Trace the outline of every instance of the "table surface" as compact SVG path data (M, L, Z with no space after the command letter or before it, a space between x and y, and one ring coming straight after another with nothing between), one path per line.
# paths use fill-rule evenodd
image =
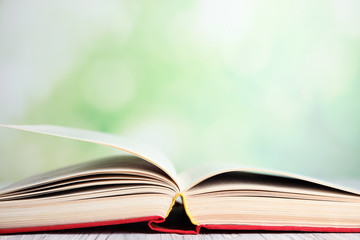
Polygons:
M148 228L147 223L143 222L141 223L135 223L119 225L98 227L78 229L64 230L49 232L28 233L22 234L18 234L0 235L0 240L15 240L58 239L73 239L80 240L85 239L90 240L131 239L201 239L240 239L269 240L295 240L314 239L318 240L327 239L360 239L360 233L311 233L289 232L250 231L216 231L203 229L199 235L186 235L162 233L155 232Z
M148 228L147 223L135 223L119 225L88 228L79 229L63 230L48 232L18 234L0 235L0 240L19 240L54 239L74 239L78 240L87 239L105 240L118 239L229 239L280 240L293 240L314 239L318 240L327 239L360 239L360 233L312 233L290 232L251 231L216 231L203 229L199 235L184 235L176 234L160 233L153 231ZM352 185L358 187L360 186L360 180L352 181Z
M292 240L315 239L319 240L326 239L360 239L360 233L283 233L268 233L250 232L242 233L236 232L229 233L225 232L209 233L202 233L198 235L183 235L175 234L153 233L138 233L118 231L93 231L88 229L81 231L69 231L53 232L30 234L0 236L0 240L18 240L53 239L73 239L80 240L84 239L90 240L94 239L98 240L125 239L210 239L235 239L274 240Z
M235 239L274 240L295 240L314 239L318 240L327 239L360 239L360 233L300 233L288 232L284 233L276 232L242 231L243 232L236 231L211 231L203 232L197 235L185 235L175 234L159 233L149 230L145 223L134 223L134 224L100 227L84 229L64 230L60 231L36 233L5 235L0 236L0 240L19 240L54 239L61 239L92 240L131 239L201 239L228 239Z

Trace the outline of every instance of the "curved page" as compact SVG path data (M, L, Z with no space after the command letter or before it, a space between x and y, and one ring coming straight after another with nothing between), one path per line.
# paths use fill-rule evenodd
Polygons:
M141 185L141 182L164 185L171 187L176 193L179 189L175 184L162 170L151 163L133 155L129 155L115 156L93 160L74 165L72 165L62 168L32 176L12 184L0 190L0 201L4 200L4 198L13 198L14 195L19 195L29 192L35 195L37 195L40 191L50 189L50 192L57 192L64 186L74 188L75 185L79 186L82 183L87 183L95 186L99 186L110 183L111 180L116 181L112 183L120 184L120 180L124 181L124 178L132 184L136 183Z
M176 172L173 165L171 163L165 156L146 146L136 144L127 139L115 135L93 131L71 128L57 126L45 125L8 125L0 124L0 126L10 128L39 133L72 139L99 144L116 148L134 155L139 157L153 164L158 167L162 170L177 184L176 178Z
M179 179L182 184L184 184L180 187L186 191L204 181L209 178L223 173L230 172L234 172L238 171L277 176L289 178L293 178L315 183L340 190L353 193L360 195L360 188L357 187L350 184L342 183L338 183L335 181L331 181L321 180L313 177L309 177L298 174L282 171L269 169L265 169L254 167L242 167L235 164L208 164L189 169L179 175Z

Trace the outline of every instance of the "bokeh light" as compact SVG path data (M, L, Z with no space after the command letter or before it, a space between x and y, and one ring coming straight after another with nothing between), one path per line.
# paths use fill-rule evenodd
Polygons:
M170 2L152 1L51 1L37 0L30 2L19 0L5 0L0 3L0 122L20 124L50 124L104 131L127 137L153 146L166 154L180 171L195 165L208 162L235 162L246 165L257 165L331 177L359 177L360 159L360 64L360 4L357 0L311 1L205 1L201 0ZM32 174L110 154L117 152L100 146L1 129L0 150L0 181L12 181Z

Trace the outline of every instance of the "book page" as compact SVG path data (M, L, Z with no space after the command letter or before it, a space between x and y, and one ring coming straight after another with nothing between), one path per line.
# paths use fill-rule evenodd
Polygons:
M239 171L253 173L261 174L291 178L298 179L310 182L337 189L357 194L360 194L360 187L355 185L349 184L349 182L338 182L333 180L321 179L310 177L295 173L291 173L283 171L270 169L264 169L256 167L250 166L242 166L238 164L230 163L213 163L201 165L197 167L189 169L183 172L179 176L179 182L181 183L181 187L184 191L188 190L203 181L213 176L223 173L235 171Z
M131 141L122 137L110 134L93 131L71 128L57 126L45 125L8 125L0 124L0 126L10 128L39 133L72 139L99 144L119 149L141 158L153 164L162 170L176 183L177 181L177 175L174 167L170 161L162 154L151 148Z
M98 159L74 165L35 175L12 184L0 190L0 201L2 194L6 194L10 192L17 192L29 189L38 191L42 188L46 189L51 187L54 191L58 191L62 185L67 186L69 185L74 186L80 182L94 183L98 180L109 179L119 181L119 179L131 179L130 183L135 183L140 180L151 183L157 182L172 188L174 192L178 192L178 188L171 178L166 175L162 170L149 162L135 156L129 154L129 155L116 156Z

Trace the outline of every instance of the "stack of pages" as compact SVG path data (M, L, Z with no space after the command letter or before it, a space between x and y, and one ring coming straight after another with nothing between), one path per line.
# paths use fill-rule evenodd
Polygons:
M6 127L90 142L117 148L130 154L95 160L45 173L28 178L10 185L0 190L0 233L4 234L11 233L54 230L120 224L147 221L151 229L164 232L187 233L199 233L200 229L251 230L342 232L360 232L360 191L307 177L278 171L254 168L226 168L212 165L190 169L178 175L172 164L163 156L146 147L138 145L120 137L104 133L53 126L27 126L1 125ZM179 217L178 224L167 224L167 219L170 214L174 219L174 206L182 206L191 225L184 227L183 221Z

